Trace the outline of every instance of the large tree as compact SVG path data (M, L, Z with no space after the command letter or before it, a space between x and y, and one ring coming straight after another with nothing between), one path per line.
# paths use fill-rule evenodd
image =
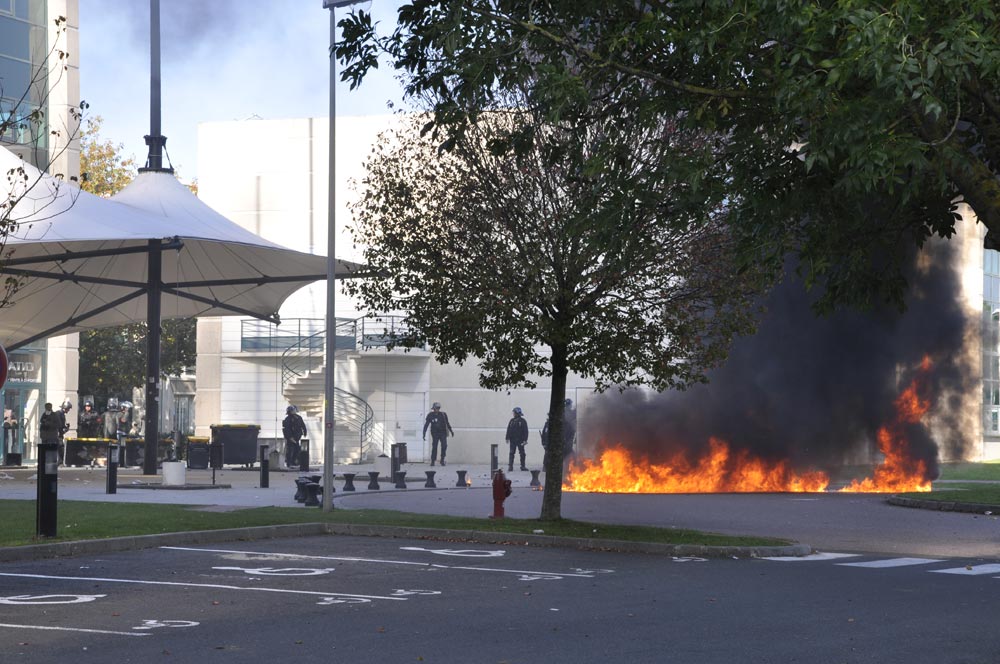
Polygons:
M613 115L620 108L638 108L653 122L665 116L725 137L731 223L741 228L745 255L765 261L777 272L787 251L796 252L808 283L821 285L821 309L843 303L868 306L883 298L900 303L906 284L900 269L902 256L932 235L952 236L960 202L968 203L989 231L987 246L1000 245L1000 96L1000 27L995 0L971 0L960 4L926 0L837 0L657 0L636 3L631 0L417 0L400 8L396 31L381 36L363 11L341 21L345 39L337 46L348 78L357 85L383 52L400 72L409 95L430 95L441 126L461 129L483 109L495 107L498 92L535 80L535 102L555 120L585 108ZM596 104L611 86L617 104Z
M405 341L430 344L439 361L479 361L481 385L493 389L535 385L539 376L551 376L549 451L541 519L557 519L561 514L563 408L568 371L592 378L599 388L643 384L659 389L681 388L704 379L704 370L720 363L733 336L750 330L753 318L752 296L760 282L754 269L738 269L732 255L733 241L724 224L725 208L710 187L693 186L683 168L666 175L659 164L711 164L719 143L670 121L647 124L628 112L586 123L556 124L529 108L524 94L506 95L506 111L493 111L451 142L449 151L441 152L431 133L422 133L427 118L412 115L397 131L383 137L368 161L352 230L374 277L350 281L345 287L374 311L405 310L416 337Z
M106 403L109 398L131 398L132 388L145 385L147 324L142 322L82 332L80 342L80 394L93 395L98 405ZM83 190L105 197L110 197L128 185L136 175L136 159L121 153L122 145L102 137L100 133L103 121L99 115L88 119L81 134L81 186ZM180 374L183 370L194 366L196 358L196 319L164 320L161 324L161 376Z

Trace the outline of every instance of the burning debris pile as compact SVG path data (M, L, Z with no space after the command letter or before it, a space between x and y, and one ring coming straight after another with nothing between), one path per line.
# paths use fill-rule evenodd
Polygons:
M727 364L710 374L710 382L682 392L654 394L637 390L594 396L585 413L583 451L593 457L572 462L563 486L568 491L660 493L687 492L814 492L828 489L831 474L848 462L874 464L871 475L839 489L852 492L886 492L928 490L938 473L939 451L958 458L968 446L966 418L978 417L978 409L966 407L976 384L965 347L970 321L964 309L949 246L943 242L914 262L906 311L840 312L826 318L814 315L802 284L790 278L768 296L766 314L756 335L735 342Z

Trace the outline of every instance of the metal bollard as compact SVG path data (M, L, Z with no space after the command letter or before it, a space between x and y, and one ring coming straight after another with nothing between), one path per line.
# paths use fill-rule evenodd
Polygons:
M379 471L369 471L368 473L370 480L368 487L369 490L379 490L380 488L378 479L379 477Z
M491 444L491 451L490 466L491 470L490 475L492 478L499 469L498 444Z
M310 442L308 438L303 438L300 440L299 465L300 472L309 472L309 446Z
M260 488L269 488L269 460L268 455L269 445L262 445L260 448Z
M58 443L40 443L38 447L38 462L36 496L36 536L41 537L55 537L57 533L57 507L59 448Z
M469 483L466 480L466 475L468 471L466 470L457 470L458 480L455 487L468 487Z
M407 488L405 480L406 471L400 471L395 472L395 482L394 486L398 489L405 489Z
M119 444L108 444L106 486L106 494L117 494L117 473L119 461Z
M531 481L529 485L532 487L541 486L540 479L539 481L540 470L531 470L530 472L532 477Z
M436 488L437 486L434 480L434 478L436 471L425 471L426 477L425 488Z
M343 489L345 491L355 491L356 489L353 483L356 473L343 473L343 477L345 481Z

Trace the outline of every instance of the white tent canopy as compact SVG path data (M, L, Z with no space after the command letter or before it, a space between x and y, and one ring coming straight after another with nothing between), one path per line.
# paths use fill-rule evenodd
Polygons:
M302 285L326 278L326 257L291 250L261 238L215 212L196 197L169 172L142 171L127 188L111 199L100 198L38 171L7 150L0 147L0 170L8 175L15 228L6 241L13 257L0 265L0 278L17 277L23 280L11 306L0 311L0 343L10 349L52 335L147 320L147 293L159 291L161 318L171 318L235 314L274 320L283 301ZM360 266L344 261L337 261L337 278L350 277ZM160 253L160 277L157 283L152 254Z

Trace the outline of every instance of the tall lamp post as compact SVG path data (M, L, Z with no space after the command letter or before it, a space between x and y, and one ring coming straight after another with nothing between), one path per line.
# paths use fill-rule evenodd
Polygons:
M329 145L328 214L327 283L326 324L325 341L326 353L324 416L324 449L322 511L328 512L333 510L334 406L335 383L336 319L335 312L336 290L335 278L336 272L336 237L335 188L336 184L335 171L336 73L336 56L333 46L336 42L336 8L357 4L365 0L323 0L323 8L330 11L330 71L329 94Z

